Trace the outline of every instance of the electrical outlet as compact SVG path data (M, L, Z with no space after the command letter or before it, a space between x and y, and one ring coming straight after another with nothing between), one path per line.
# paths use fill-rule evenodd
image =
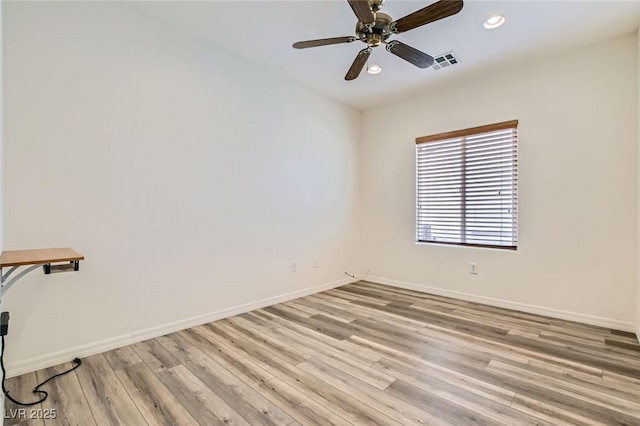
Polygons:
M318 269L319 265L319 261L318 259L314 259L313 262L313 267L314 269Z
M470 266L470 274L477 275L478 273L478 267L476 263L471 263Z
M297 264L296 262L292 262L291 265L291 272L297 272Z

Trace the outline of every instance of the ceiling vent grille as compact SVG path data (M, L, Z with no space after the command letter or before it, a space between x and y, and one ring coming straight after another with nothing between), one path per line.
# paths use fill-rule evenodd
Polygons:
M438 70L457 64L459 61L457 57L453 51L448 52L435 57L434 59L434 63L431 67L435 70Z

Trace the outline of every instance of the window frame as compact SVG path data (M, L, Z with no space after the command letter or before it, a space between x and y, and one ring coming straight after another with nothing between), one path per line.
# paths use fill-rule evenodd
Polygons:
M415 165L414 169L415 173L416 196L415 213L415 240L416 244L433 244L453 246L484 248L517 251L519 243L518 232L518 174L518 120L511 120L503 122L452 131L426 136L416 138ZM515 210L513 220L516 231L515 233L516 237L514 245L508 245L490 244L447 241L427 240L420 240L419 235L419 211L418 158L417 146L432 142L461 138L508 129L515 129L515 139L514 148L515 150L513 158L514 170L512 177L514 181L515 191ZM463 222L467 222L464 207L461 207L461 215ZM465 179L463 184L467 183Z

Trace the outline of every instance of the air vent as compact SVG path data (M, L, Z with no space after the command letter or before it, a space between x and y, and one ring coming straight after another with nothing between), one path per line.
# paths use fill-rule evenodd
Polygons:
M451 51L440 55L434 58L434 63L431 67L435 70L438 70L457 64L459 61L457 57L453 51Z

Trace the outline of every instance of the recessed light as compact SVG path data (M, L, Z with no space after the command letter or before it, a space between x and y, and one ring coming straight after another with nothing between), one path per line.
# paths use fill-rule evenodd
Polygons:
M370 74L379 74L382 70L382 68L380 66L376 65L372 65L367 68L367 72Z
M494 29L499 27L504 24L506 20L504 16L503 15L495 14L496 15L491 15L484 23L483 25L485 29Z

